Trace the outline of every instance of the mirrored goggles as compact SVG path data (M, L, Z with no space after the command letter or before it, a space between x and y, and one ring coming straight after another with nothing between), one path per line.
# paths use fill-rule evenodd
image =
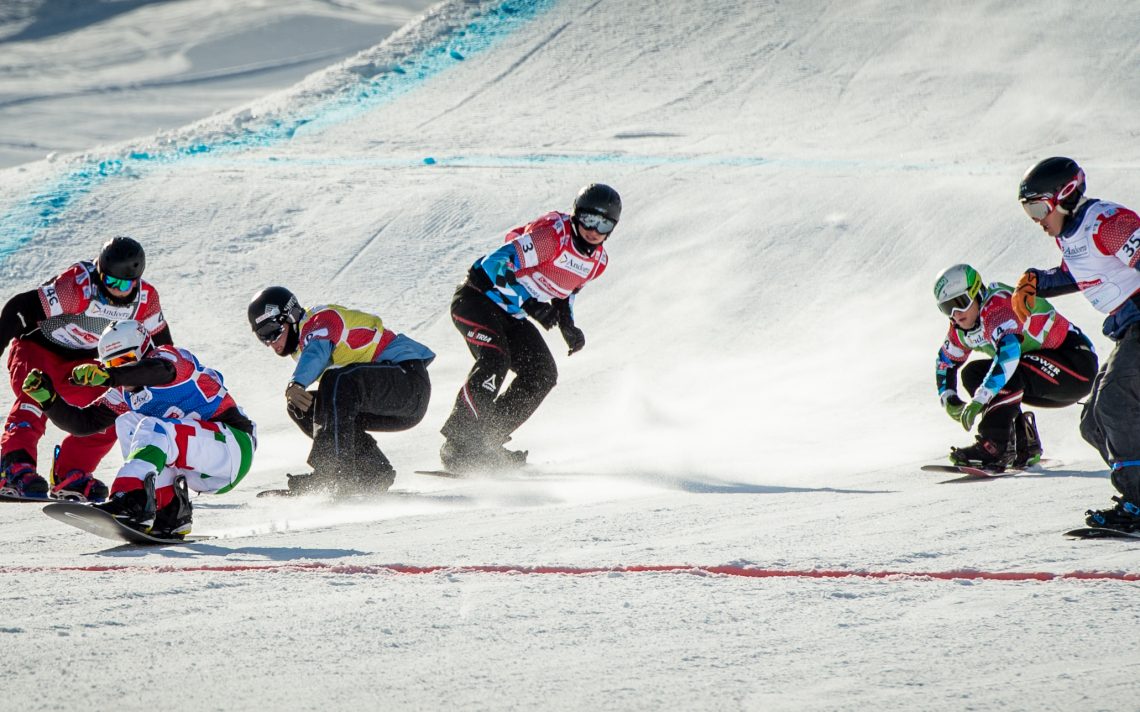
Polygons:
M577 221L581 227L595 231L600 234L607 235L612 232L616 225L616 222L598 214L590 213L581 213L576 217Z
M104 365L111 368L118 367L138 360L137 353L133 350L112 356L103 361Z
M1021 204L1028 216L1036 222L1041 222L1055 209L1056 205L1054 201L1050 198L1041 198L1037 199L1022 201Z
M255 334L259 340L266 344L272 344L277 340L286 328L284 324L275 319L271 319L257 326L254 330Z
M964 311L969 308L973 301L973 298L967 294L961 294L939 303L938 307L943 314L947 316L953 316L954 312L959 311Z
M103 275L102 280L104 285L109 288L124 292L130 291L134 286L137 280L119 278L108 275Z

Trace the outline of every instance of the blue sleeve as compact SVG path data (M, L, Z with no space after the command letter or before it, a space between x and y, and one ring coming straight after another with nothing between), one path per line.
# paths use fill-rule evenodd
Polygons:
M1019 364L1021 353L1020 341L1012 334L1006 334L997 344L997 354L982 384L974 394L973 400L987 405L1006 384L1012 376Z
M1081 291L1075 279L1063 265L1048 270L1030 269L1025 271L1037 275L1037 295L1046 298L1075 293Z
M318 379L331 362L333 347L332 343L327 340L320 339L310 341L303 349L300 355L291 380L306 388Z
M514 318L525 318L525 313L521 305L532 297L528 290L516 281L515 272L520 266L519 254L514 242L506 244L475 263L471 269L484 274L489 282L490 287L482 292Z
M513 243L508 243L476 262L476 267L482 270L496 287L503 287L516 283L514 273L519 267L519 260L517 251Z

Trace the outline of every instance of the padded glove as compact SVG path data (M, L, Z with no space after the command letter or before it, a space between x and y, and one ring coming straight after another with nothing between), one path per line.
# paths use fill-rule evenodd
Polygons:
M49 405L56 397L56 393L50 377L39 369L32 369L27 375L23 383L22 388L23 392L40 404L43 405Z
M554 305L546 302L541 302L531 297L522 304L522 308L527 314L541 325L544 329L548 330L558 323L559 317L557 310Z
M572 323L560 323L559 327L562 335L569 348L568 355L571 355L576 352L581 350L585 345L586 340L583 331Z
M75 367L72 371L71 376L72 383L82 386L102 386L107 385L111 375L101 366L97 364L83 364Z
M947 394L943 399L943 406L949 416L954 420L960 422L965 403L959 398L957 394L947 392Z
M960 416L960 421L963 427L967 432L972 430L975 421L984 409L985 404L972 400L963 407Z
M301 414L308 413L312 407L314 402L314 395L299 384L291 380L286 388L285 395L287 404Z
M1011 297L1011 305L1017 319L1020 323L1024 323L1030 315L1035 304L1037 289L1037 275L1033 272L1025 272L1019 280L1014 292Z

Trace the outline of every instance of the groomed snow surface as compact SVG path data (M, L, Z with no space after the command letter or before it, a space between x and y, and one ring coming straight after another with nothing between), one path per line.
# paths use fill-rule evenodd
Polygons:
M195 500L195 530L216 540L161 549L122 548L46 518L34 504L0 506L0 642L6 675L0 709L381 709L1120 710L1137 708L1136 542L1071 542L1060 535L1113 495L1103 464L1077 434L1078 408L1038 413L1050 467L1017 477L957 485L918 469L971 439L939 410L931 372L946 326L929 293L938 270L968 260L991 282L1060 262L1055 246L1017 207L1015 187L1024 169L1046 155L1073 155L1087 170L1091 195L1140 205L1134 117L1140 115L1139 10L1114 3L955 4L617 0L450 0L427 10L381 43L277 92L179 128L0 171L0 271L9 296L33 287L120 233L141 239L176 340L216 368L260 428L255 468L234 493ZM449 296L469 265L516 225L569 204L579 186L595 180L615 185L626 203L605 276L582 292L576 309L588 346L570 359L556 331L548 336L560 368L560 384L511 444L531 451L532 470L453 482L412 473L438 466L439 429L472 360L448 317ZM244 306L261 286L289 285L307 305L332 302L370 310L435 350L433 405L418 429L378 438L400 472L392 498L355 504L254 498L305 467L306 443L285 416L282 392L293 362L276 358L249 333ZM115 85L149 81L155 66L128 53L178 44L180 28L220 22L208 1L122 2L101 21L42 36L5 34L0 51L28 57L21 80L53 88L58 42L103 49ZM1108 354L1096 314L1079 295L1055 301ZM209 56L230 59L271 32L215 36ZM383 15L368 3L331 3L337 14ZM206 12L199 23L170 16L171 9ZM98 473L110 479L121 459L113 452ZM58 430L40 444L45 466ZM71 100L104 98L77 87ZM299 3L281 3L284 23Z

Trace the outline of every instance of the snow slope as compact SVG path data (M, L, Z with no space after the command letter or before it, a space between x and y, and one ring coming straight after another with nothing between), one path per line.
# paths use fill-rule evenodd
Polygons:
M946 486L917 468L969 439L937 407L931 369L946 326L930 299L933 276L948 264L969 260L989 280L1013 281L1024 267L1057 264L1056 249L1016 206L1015 187L1024 169L1044 155L1073 155L1087 169L1091 194L1133 204L1140 189L1132 118L1140 108L1135 9L1093 2L1075 23L1070 3L918 5L880 0L845 2L454 1L440 4L381 44L288 89L172 132L0 172L0 272L15 294L95 251L107 236L126 233L142 239L176 339L224 372L231 390L258 422L262 440L254 470L238 492L197 500L195 529L218 540L162 550L112 550L23 506L0 507L0 635L12 675L7 706L46 710L114 697L116 709L149 709L172 700L189 708L752 709L1127 709L1136 692L1137 642L1120 631L1135 624L1136 545L1067 541L1058 535L1112 495L1102 464L1076 434L1077 409L1039 413L1050 470L988 482ZM588 347L570 359L553 333L561 383L513 442L532 451L533 473L452 483L411 474L437 464L438 432L471 359L447 317L448 298L468 265L517 224L569 204L579 185L596 180L617 186L626 204L605 277L582 293L577 311ZM355 506L257 500L252 494L302 467L305 450L282 411L281 391L291 369L249 334L243 308L256 289L280 282L310 304L329 301L370 309L435 349L433 405L420 428L380 439L409 495ZM1077 296L1058 303L1108 353L1097 315Z

